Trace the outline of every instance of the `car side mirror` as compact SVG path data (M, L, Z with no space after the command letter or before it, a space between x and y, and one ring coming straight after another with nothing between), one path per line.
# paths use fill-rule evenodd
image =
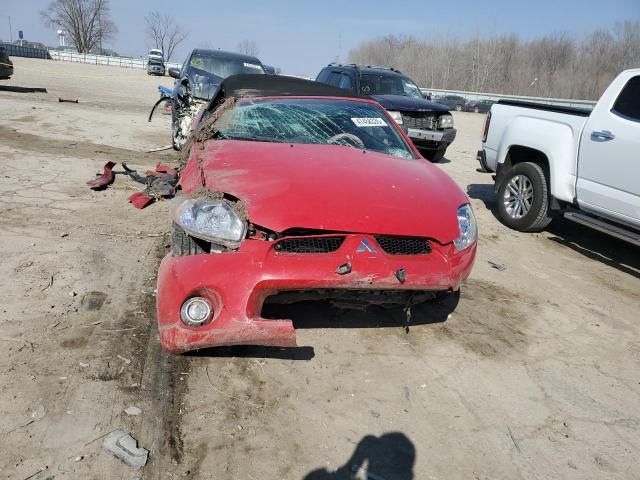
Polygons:
M176 78L176 79L180 78L180 69L175 67L171 67L168 71L170 77Z

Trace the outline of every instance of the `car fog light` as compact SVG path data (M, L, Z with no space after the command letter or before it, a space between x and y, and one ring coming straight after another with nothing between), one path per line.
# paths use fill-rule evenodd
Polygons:
M193 297L184 302L180 312L181 318L184 323L189 326L200 326L207 322L212 317L212 308L210 302L206 299L202 297Z

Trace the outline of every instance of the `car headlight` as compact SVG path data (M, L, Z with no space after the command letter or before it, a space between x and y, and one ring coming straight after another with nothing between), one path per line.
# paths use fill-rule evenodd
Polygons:
M460 207L457 211L457 218L460 232L460 236L453 242L458 251L461 251L473 245L476 241L478 232L475 218L471 205L467 204Z
M402 116L400 112L398 111L388 111L388 113L395 122L400 125L403 124Z
M438 128L453 128L454 124L453 120L453 116L449 114L443 114L445 115L441 115L438 119Z
M246 233L246 222L238 216L231 205L223 201L203 198L179 200L172 213L173 220L190 235L229 247L236 247L240 244Z

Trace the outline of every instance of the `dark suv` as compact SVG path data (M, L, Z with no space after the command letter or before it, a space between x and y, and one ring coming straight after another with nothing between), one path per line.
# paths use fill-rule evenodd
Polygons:
M14 73L14 69L13 64L4 48L0 46L0 79L7 79L11 77Z
M169 68L168 72L171 77L175 78L172 108L172 141L174 149L179 150L185 142L190 130L192 120L202 105L210 100L220 84L227 77L238 74L266 74L261 61L252 56L218 50L194 49L189 55L181 68Z
M466 105L467 101L464 97L456 95L446 95L440 96L435 98L435 100L442 104L446 105L450 108L454 109L457 111L462 111Z
M329 64L317 76L316 81L353 91L361 95L368 96L379 102L405 131L422 154L431 161L436 162L442 159L448 146L455 139L456 131L453 127L453 118L446 106L427 100L419 88L411 79L395 69L369 66Z

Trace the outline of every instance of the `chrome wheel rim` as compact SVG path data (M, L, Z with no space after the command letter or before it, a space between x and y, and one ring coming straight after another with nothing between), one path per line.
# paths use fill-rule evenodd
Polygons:
M519 174L511 178L506 187L504 194L504 204L507 214L514 219L519 219L523 217L530 211L533 200L533 187L529 178L524 175Z

